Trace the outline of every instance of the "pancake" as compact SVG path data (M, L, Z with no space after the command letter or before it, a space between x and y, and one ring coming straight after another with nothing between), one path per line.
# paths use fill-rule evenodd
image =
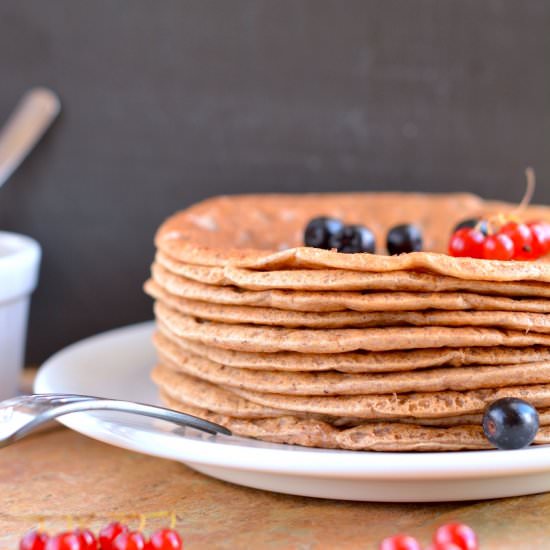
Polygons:
M513 282L503 282L468 280L414 271L396 271L376 273L356 271L344 269L298 269L263 271L240 268L230 265L219 267L193 266L172 261L163 260L153 264L152 268L153 278L162 286L174 294L180 294L179 289L191 280L211 285L210 291L216 290L214 284L224 286L236 286L235 292L245 289L258 291L269 290L337 291L387 291L436 292L463 291L491 295L546 298L550 297L550 288L548 284L527 281ZM163 258L162 254L157 254L157 261ZM173 277L179 275L183 277Z
M302 353L339 353L358 350L381 351L445 347L496 346L512 346L550 345L550 335L532 332L528 333L493 328L449 327L432 326L420 327L393 327L354 329L332 329L329 334L323 329L298 329L241 324L228 324L206 321L200 321L195 318L181 314L171 309L161 302L156 302L154 309L156 317L174 333L179 336L207 344L238 351L261 352L296 351Z
M550 282L550 264L545 261L502 261L452 257L445 254L450 231L457 221L482 215L513 211L516 207L510 204L485 202L473 195L461 194L430 195L393 193L350 193L345 194L279 195L247 195L209 199L171 217L160 227L155 239L156 246L164 253L182 262L204 266L230 266L260 270L291 268L333 268L345 270L374 272L411 271L426 271L460 279L484 281L527 281ZM414 221L423 230L425 251L388 257L380 254L347 254L301 246L303 230L309 220L320 215L329 215L342 219L347 223L358 223L370 225L380 246L389 228L399 223ZM531 206L525 212L526 217L532 219L548 219L550 212L547 208Z
M540 285L550 298L550 289L549 285L512 283L482 283L483 290L487 291L488 295L473 292L433 291L439 285L431 279L439 279L431 275L405 273L407 280L419 282L419 289L401 291L400 286L410 285L399 282L397 273L390 274L395 278L387 281L388 290L338 291L318 291L285 289L251 290L233 286L215 286L194 281L171 273L158 264L152 265L153 277L144 284L145 291L155 299L167 296L177 297L224 305L253 306L295 311L325 312L349 310L356 311L407 311L429 309L462 310L493 310L550 313L550 300L542 298L525 298L531 294L541 294ZM507 296L492 295L501 292ZM458 280L449 279L452 285ZM459 286L466 286L464 280ZM421 289L431 289L427 293Z
M373 352L350 352L334 354L310 354L294 352L258 353L229 350L187 339L172 332L160 320L157 323L159 332L183 350L227 366L260 370L297 371L324 371L333 370L348 373L371 373L405 371L440 366L456 367L466 365L495 365L518 364L543 361L550 361L550 347L530 346L522 348L504 347L439 348L401 351Z
M449 451L490 449L491 445L484 436L480 425L461 425L443 428L439 427L429 427L404 423L363 423L352 428L340 429L320 420L299 418L291 415L275 418L251 420L239 419L214 413L201 407L190 405L173 398L165 392L161 392L161 396L166 405L175 410L198 416L227 427L236 435L260 439L271 442L332 449L342 449L360 451L410 452ZM550 427L540 426L534 443L543 444L550 443Z
M456 367L446 367L395 373L373 374L344 374L336 372L311 373L303 372L260 371L225 366L183 351L169 340L158 333L154 339L161 364L177 372L181 372L217 385L277 394L312 396L337 395L360 395L417 392L434 392L446 390L462 391L474 389L506 387L512 379L516 385L550 384L550 362L544 362L514 365Z
M261 307L222 305L174 297L164 293L162 302L174 310L195 318L229 324L246 324L287 327L298 327L324 329L341 328L360 328L411 325L415 326L470 327L496 327L522 331L530 331L540 333L550 333L550 314L517 312L512 315L505 311L388 311L363 312L351 311L327 312L312 312L290 311ZM156 293L160 297L162 293Z
M550 408L550 384L543 384L527 386L509 386L501 388L463 391L413 392L406 394L387 394L340 396L301 396L263 393L255 391L216 385L186 374L176 372L160 363L154 370L152 376L154 382L175 399L219 413L241 418L260 418L284 416L289 413L296 416L339 419L393 420L406 419L435 419L480 414L489 403L504 397L516 397L528 401L538 408Z
M346 396L293 396L278 394L270 394L234 388L232 391L248 400L260 405L298 412L334 416L346 415L356 418L378 419L385 418L435 418L480 413L492 402L505 397L515 397L527 401L536 407L550 407L550 384L525 386L508 386L503 388L472 390L462 392L444 391L430 393L424 392L415 392L407 394Z

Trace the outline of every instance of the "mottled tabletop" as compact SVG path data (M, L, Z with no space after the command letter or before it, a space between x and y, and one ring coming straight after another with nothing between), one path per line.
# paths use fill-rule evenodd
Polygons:
M0 550L14 550L22 533L40 524L52 531L80 524L98 528L112 519L125 519L135 526L144 522L146 531L165 525L173 516L184 539L186 549L332 549L339 548L376 549L380 538L398 532L406 532L417 537L426 547L434 529L440 524L454 520L462 521L473 527L479 535L482 550L525 549L550 549L550 494L479 502L420 504L389 504L346 502L289 496L241 487L206 477L179 463L134 453L100 443L62 428L38 434L0 451Z

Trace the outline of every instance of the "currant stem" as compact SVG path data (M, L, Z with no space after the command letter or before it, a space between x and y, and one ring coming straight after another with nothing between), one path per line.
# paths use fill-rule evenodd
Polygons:
M488 235L498 232L498 229L510 221L521 223L521 214L530 203L534 194L536 183L535 171L532 167L528 167L525 169L526 187L523 198L517 207L507 215L500 212L492 216L487 220L488 224Z
M527 167L525 170L526 184L526 189L523 197L520 203L514 213L517 214L523 211L530 203L534 193L536 185L536 179L534 169L531 167Z

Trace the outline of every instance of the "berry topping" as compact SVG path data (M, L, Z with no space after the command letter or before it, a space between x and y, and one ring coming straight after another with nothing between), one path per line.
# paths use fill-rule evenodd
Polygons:
M79 538L81 545L81 550L97 550L98 546L97 545L97 541L94 535L90 530L86 529L80 530L82 529L78 529L73 532Z
M45 550L82 550L82 546L79 537L75 534L71 532L66 532L57 535L49 539L45 546Z
M99 542L101 550L113 550L113 541L119 534L124 533L128 533L128 527L117 522L113 522L102 529L99 534Z
M171 529L161 529L153 534L150 538L148 550L181 550L183 546L181 538L177 532Z
M136 531L130 532L124 532L118 535L114 540L112 544L112 550L143 550L147 547L147 543L144 537L140 532Z
M421 550L421 546L416 539L408 535L397 535L385 539L380 543L379 550Z
M311 220L306 227L304 235L304 240L305 246L326 249L330 249L329 241L331 237L342 229L344 225L340 220L327 217L318 217Z
M464 227L457 230L452 236L449 245L449 254L456 257L462 257L483 258L484 252L484 247L485 235L480 231L471 227Z
M485 259L496 260L511 260L514 256L515 250L514 243L508 235L498 233L500 234L491 235L487 236L484 242L483 251L483 256Z
M470 219L460 222L455 228L449 244L449 254L455 256L468 256L493 260L516 260L523 261L534 260L550 252L550 223L542 221L533 221L525 222L521 221L521 215L529 204L535 190L535 176L532 168L526 168L527 187L523 198L517 208L508 213L498 213L485 220ZM485 238L482 255L467 253L468 247L465 228L473 228L482 233Z
M453 230L453 233L455 233L459 230L465 228L475 228L479 230L483 235L488 235L488 224L486 220L482 220L479 218L473 218L467 219L462 221L457 224Z
M422 235L420 230L417 226L410 224L402 224L394 227L388 232L387 239L387 249L389 254L392 255L420 251L422 248Z
M464 257L481 258L495 260L518 260L522 261L533 260L550 252L550 224L539 221L525 223L514 221L506 221L503 226L493 221L485 224L485 233L480 230L480 223L473 228L465 226L458 229L452 234L449 244L449 254L456 257Z
M438 528L434 534L433 538L434 546L434 550L450 550L456 548L459 550L478 550L478 544L477 537L474 531L467 525L459 523L449 523Z
M502 398L490 404L484 412L483 421L483 430L488 440L499 449L520 449L529 446L535 438L539 425L539 417L535 408L530 404L520 399L514 398Z
M44 550L47 542L49 538L47 534L36 531L31 531L24 536L21 540L19 544L19 550Z
M528 260L533 259L537 256L533 252L533 248L532 243L533 239L531 230L525 223L509 222L502 226L499 233L506 235L511 239L514 245L514 259L521 260Z
M532 221L527 223L527 225L531 231L533 255L534 254L536 258L542 256L550 252L550 224L542 221Z
M338 252L347 253L358 253L363 252L374 253L375 249L375 238L373 233L366 227L359 225L348 225L343 227L329 238L329 248L336 248Z

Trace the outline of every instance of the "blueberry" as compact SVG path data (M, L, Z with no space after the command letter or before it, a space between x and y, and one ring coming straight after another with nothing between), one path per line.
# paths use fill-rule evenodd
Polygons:
M329 244L330 237L342 229L344 225L341 221L333 218L325 217L318 217L311 220L306 227L304 235L304 240L305 246L327 249L332 248Z
M460 229L465 228L474 228L479 224L478 230L483 234L486 235L488 234L488 225L486 220L482 220L479 218L470 218L460 222L454 227L453 232L454 233Z
M337 232L333 234L329 241L330 248L336 248L338 252L347 253L358 253L362 252L375 253L375 237L371 230L366 227L359 225L347 225Z
M502 398L489 405L484 412L483 421L483 430L488 440L499 449L520 449L529 446L535 438L539 425L539 417L535 408L529 403L517 398Z
M394 255L404 253L414 252L422 250L422 235L420 230L417 226L410 224L402 224L394 227L388 232L387 239L387 250L390 255Z

